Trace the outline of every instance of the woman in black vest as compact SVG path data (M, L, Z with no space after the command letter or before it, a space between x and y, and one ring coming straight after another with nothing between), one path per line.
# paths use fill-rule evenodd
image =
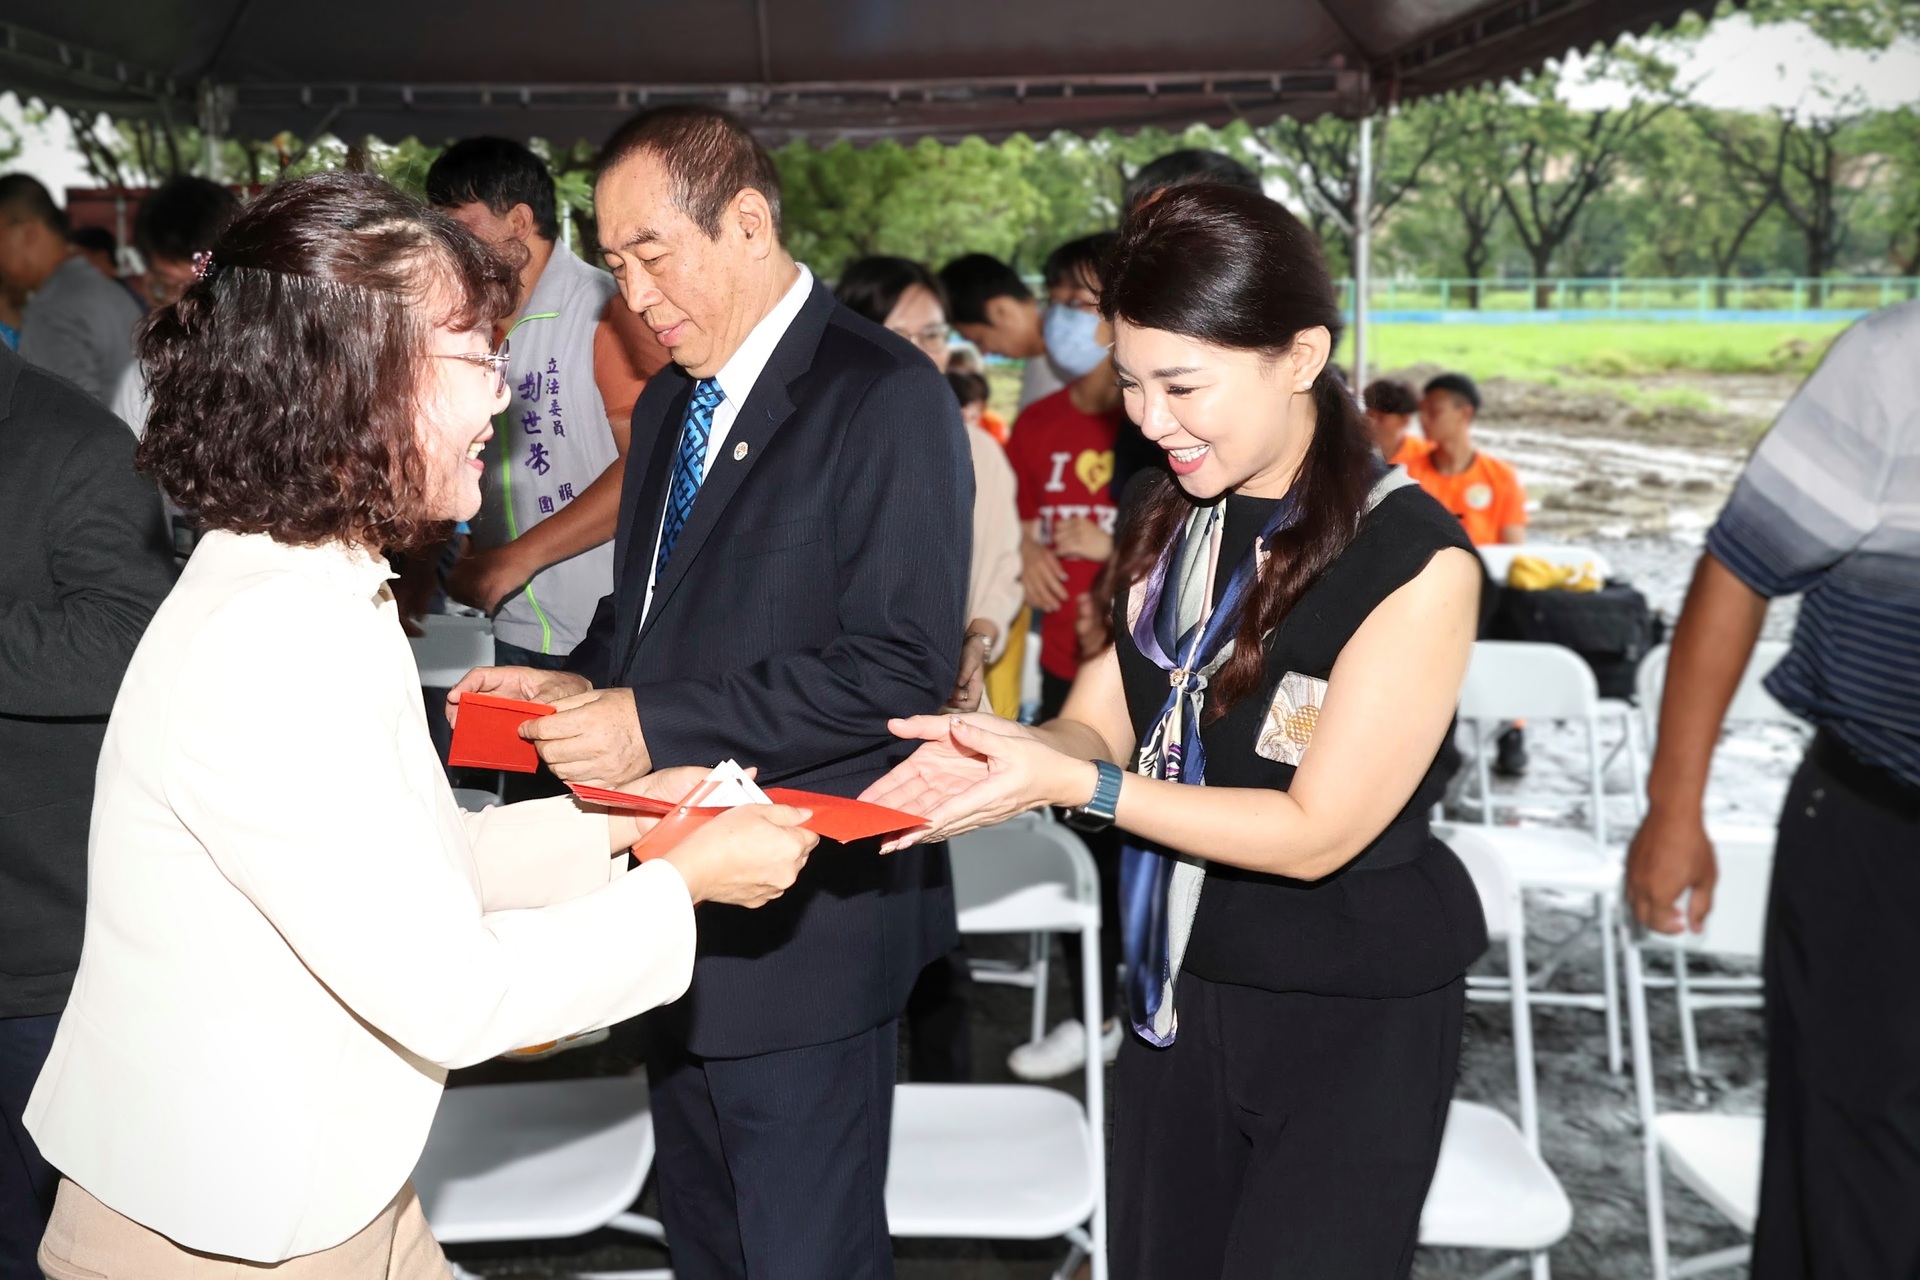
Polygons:
M1170 191L1130 218L1115 249L1103 297L1128 410L1170 462L1130 488L1117 555L1112 648L1083 666L1060 719L1032 730L985 715L896 721L895 732L927 742L868 796L927 814L933 840L1052 804L1083 825L1116 824L1128 834L1120 899L1133 1030L1118 1062L1111 1237L1116 1277L1376 1279L1407 1274L1456 1076L1467 965L1485 949L1485 924L1468 874L1425 822L1455 761L1446 745L1475 630L1481 569L1456 520L1373 454L1358 406L1327 364L1341 322L1335 290L1310 233L1277 203L1237 188L1196 186Z

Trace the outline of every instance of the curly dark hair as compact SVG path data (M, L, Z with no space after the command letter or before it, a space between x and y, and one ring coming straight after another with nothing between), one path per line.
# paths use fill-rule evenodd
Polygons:
M210 268L172 304L148 317L136 339L153 401L137 462L201 528L263 534L293 545L342 540L377 548L406 549L443 537L446 525L428 514L424 461L416 440L417 395L432 329L442 323L463 330L489 327L512 312L515 296L511 270L466 229L370 175L328 172L277 183L246 208L214 243Z

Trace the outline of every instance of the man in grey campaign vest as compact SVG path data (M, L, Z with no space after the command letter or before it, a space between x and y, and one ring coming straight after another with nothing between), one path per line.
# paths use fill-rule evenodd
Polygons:
M668 360L651 331L620 302L612 276L560 246L554 180L542 159L516 141L482 137L456 143L437 159L425 180L428 200L457 219L518 266L520 305L507 334L512 402L495 421L495 436L486 448L483 508L471 525L470 549L449 577L449 595L493 615L497 662L557 669L584 634L600 598L613 590L613 546L632 408L648 378Z

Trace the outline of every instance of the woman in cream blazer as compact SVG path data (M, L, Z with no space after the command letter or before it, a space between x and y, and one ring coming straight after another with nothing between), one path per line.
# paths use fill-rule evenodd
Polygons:
M140 461L209 531L139 646L118 696L100 757L84 950L74 992L26 1114L27 1128L65 1178L40 1260L50 1277L162 1278L230 1274L232 1258L331 1280L446 1274L406 1180L421 1151L449 1069L630 1017L683 994L691 975L698 899L758 905L790 884L812 842L790 810L735 811L661 859L627 871L636 824L559 798L465 814L456 805L429 739L419 680L377 549L478 507L477 453L507 395L488 332L510 306L506 272L469 234L370 177L330 174L278 185L242 214L181 302L154 317L142 339L155 402Z

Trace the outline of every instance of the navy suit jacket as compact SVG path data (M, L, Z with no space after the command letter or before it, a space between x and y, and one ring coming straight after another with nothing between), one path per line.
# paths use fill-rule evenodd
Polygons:
M693 380L673 364L652 379L635 408L616 544L615 587L567 664L602 687L630 687L655 768L728 759L759 768L759 781L854 796L910 751L886 731L887 718L936 711L952 688L962 636L971 539L972 469L957 404L943 377L915 347L842 307L818 281L740 410L657 583L651 609L641 618L655 543ZM957 941L944 847L919 848L883 857L874 842L845 846L822 841L792 891L757 911L709 903L699 908L699 946L690 994L654 1022L700 1057L746 1056L842 1039L896 1018L921 967Z

